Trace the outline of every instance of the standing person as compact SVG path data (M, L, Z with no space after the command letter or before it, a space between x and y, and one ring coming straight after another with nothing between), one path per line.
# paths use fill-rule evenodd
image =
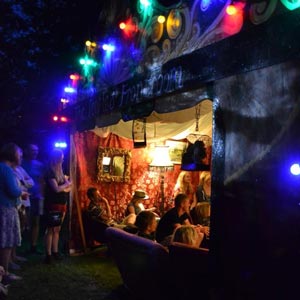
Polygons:
M11 280L21 279L20 277L10 274L8 270L13 248L21 245L21 237L20 222L17 207L20 197L24 200L28 198L29 194L21 189L18 183L12 168L15 165L21 163L21 150L15 143L10 143L3 146L0 150L0 263L4 268L5 272L5 276L8 281Z
M22 160L23 156L23 151L19 148L20 154L20 159L12 164L12 167L18 183L22 191L29 193L28 192L29 188L34 187L34 182L33 180L26 171L21 165ZM24 234L28 231L29 227L30 211L30 195L25 199L19 199L18 208L22 238L24 238ZM10 264L10 268L16 269L20 269L20 266L16 264L16 261L20 261L23 262L28 260L21 256L17 256L16 247L14 247L12 251L12 255Z
M30 240L30 253L34 254L38 254L37 248L37 244L40 230L40 217L43 213L44 203L44 179L45 167L43 163L37 159L39 152L39 147L34 144L28 144L24 150L24 157L22 162L22 166L33 179L34 181L34 186L29 189L31 205L30 208L30 229L31 233Z
M63 152L59 149L54 149L50 154L48 165L46 169L45 176L45 215L48 216L52 212L57 211L62 213L62 220L60 225L54 226L48 222L46 225L45 244L46 250L46 254L45 263L51 264L52 258L57 259L61 259L58 251L59 237L62 223L66 213L67 209L67 203L69 195L71 188L71 183L66 175L64 175L62 167L64 156Z
M35 183L34 184L34 180L31 177L21 165L22 160L23 156L23 152L20 148L21 154L21 160L13 164L13 169L18 182L20 186L23 191L29 192L29 189L33 187ZM19 208L19 213L21 225L21 231L22 233L29 228L29 218L31 202L29 196L29 198L25 200L21 200L21 202Z

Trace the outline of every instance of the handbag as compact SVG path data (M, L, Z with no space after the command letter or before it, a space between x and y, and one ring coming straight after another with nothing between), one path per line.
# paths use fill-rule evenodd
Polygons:
M62 225L63 215L63 213L59 211L51 211L46 214L47 221L46 223L48 227L54 227Z

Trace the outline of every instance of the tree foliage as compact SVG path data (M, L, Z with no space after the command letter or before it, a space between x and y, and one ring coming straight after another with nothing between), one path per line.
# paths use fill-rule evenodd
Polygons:
M1 0L0 5L1 16L0 21L0 89L1 93L0 112L0 128L8 128L17 130L24 125L28 127L46 126L45 120L47 120L49 114L57 109L62 88L68 74L76 68L76 56L82 52L85 38L89 38L89 33L98 12L96 1L36 0L29 1L19 0Z

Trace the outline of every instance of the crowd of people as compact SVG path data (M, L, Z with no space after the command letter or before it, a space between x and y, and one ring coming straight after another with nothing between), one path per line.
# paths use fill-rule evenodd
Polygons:
M176 241L198 247L209 247L210 221L210 196L211 186L210 172L201 172L199 180L199 186L196 188L192 185L190 172L182 171L179 175L174 190L173 200L175 205L160 217L156 211L156 207L145 208L143 201L149 198L145 191L141 190L135 190L130 201L126 207L124 219L119 223L113 220L108 201L103 195L101 195L98 189L94 187L88 188L87 195L90 201L87 212L91 219L98 222L98 226L94 226L95 232L94 236L96 240L100 232L102 237L107 226L113 226L121 228L126 231L157 242L167 247L171 243ZM104 241L101 238L100 242Z
M45 219L45 250L44 263L51 263L53 259L60 259L58 248L60 231L61 227L67 208L67 202L72 184L69 179L63 172L62 163L63 165L64 154L59 148L49 152L49 156L45 162L38 161L39 147L34 144L29 144L24 147L24 160L23 157L23 149L14 143L6 143L0 149L0 282L1 294L7 294L8 286L13 280L22 280L21 277L11 272L11 270L18 270L22 267L18 264L27 260L26 257L18 255L18 250L25 238L29 245L28 254L44 254L38 251L37 246L38 240L40 233L40 221L42 214ZM53 216L58 212L60 215L59 219L53 222Z
M67 210L67 206L72 183L63 170L64 153L59 149L54 149L48 153L48 158L44 162L38 161L39 147L33 143L24 147L24 158L23 151L16 143L7 143L0 148L0 283L1 293L6 294L8 284L15 280L23 279L10 271L21 269L19 262L26 261L26 257L18 256L18 250L22 242L26 237L29 245L28 253L33 255L44 254L44 263L49 264L61 259L59 250L60 232ZM191 173L183 170L179 175L174 190L173 198L174 206L161 216L155 207L145 208L143 201L149 198L146 192L138 189L134 191L128 204L122 222L116 222L113 218L108 199L100 193L99 189L95 187L88 188L86 194L90 202L87 211L88 216L94 223L93 228L97 241L97 236L105 237L104 230L109 226L114 226L167 246L173 242L183 243L195 247L202 247L209 238L211 181L209 172L200 172L199 185L196 189L191 181ZM37 245L40 234L41 216L43 216L44 224L44 253L38 251Z

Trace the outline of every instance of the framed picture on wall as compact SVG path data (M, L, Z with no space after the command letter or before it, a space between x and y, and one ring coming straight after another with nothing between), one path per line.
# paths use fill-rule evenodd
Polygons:
M181 141L167 140L165 144L165 145L169 147L169 155L171 160L173 164L181 164L182 156L186 149L189 143Z
M133 120L132 127L132 134L134 146L134 148L137 148L146 147L147 143L146 142L146 118L142 119Z

